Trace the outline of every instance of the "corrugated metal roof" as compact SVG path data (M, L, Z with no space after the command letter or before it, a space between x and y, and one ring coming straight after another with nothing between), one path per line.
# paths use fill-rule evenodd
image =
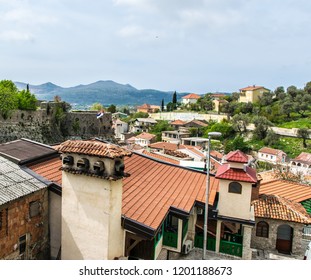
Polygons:
M19 198L24 196L35 192L39 190L47 187L46 185L33 177L24 171L16 164L0 156L0 205L2 205Z

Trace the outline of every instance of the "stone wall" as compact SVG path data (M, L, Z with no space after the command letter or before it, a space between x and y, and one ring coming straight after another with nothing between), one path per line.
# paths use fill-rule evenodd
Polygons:
M6 223L3 223L0 236L0 259L18 259L22 258L19 251L19 237L26 235L26 250L23 258L28 259L47 259L49 256L48 223L48 192L46 188L37 192L5 205L1 205L2 219ZM30 218L29 213L29 203L39 200L40 204L40 212L37 216Z
M96 112L87 111L59 113L56 106L41 106L42 108L35 111L26 111L18 110L14 111L8 119L3 119L0 115L0 144L22 138L26 138L47 144L52 144L61 142L71 138L86 139L94 137L98 137L102 139L113 140L114 136L112 125L112 117L110 113L106 113L98 120L96 116Z
M293 232L292 251L293 254L301 255L303 253L302 242L302 234L303 224L282 221L278 220L274 220L261 218L256 218L256 226L253 228L252 233L251 247L256 249L267 250L275 250L276 248L277 232L278 226L285 224L289 225L293 228ZM261 222L259 221L263 221L269 224L269 233L268 238L256 236L256 227L258 222Z

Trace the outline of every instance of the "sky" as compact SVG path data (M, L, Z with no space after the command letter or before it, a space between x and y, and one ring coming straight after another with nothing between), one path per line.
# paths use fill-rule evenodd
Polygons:
M100 80L111 80L123 84L130 84L138 89L155 89L167 91L190 92L201 94L209 92L234 92L249 85L260 85L273 90L277 87L294 85L301 89L311 78L311 0L87 0L0 0L0 80L7 79L36 85L49 82L65 87L87 84Z

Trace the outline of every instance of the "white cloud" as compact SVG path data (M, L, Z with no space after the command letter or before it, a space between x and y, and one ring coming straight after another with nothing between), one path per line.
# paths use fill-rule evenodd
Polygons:
M34 39L34 35L30 33L27 33L21 32L14 30L9 30L1 32L0 33L0 41L10 42L15 41L33 41Z

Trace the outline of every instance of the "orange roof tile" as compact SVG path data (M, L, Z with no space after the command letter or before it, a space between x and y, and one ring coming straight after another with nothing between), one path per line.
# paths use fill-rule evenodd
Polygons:
M145 132L144 132L140 134L134 137L134 138L138 138L143 139L150 140L156 137L156 135Z
M278 155L280 153L284 153L284 152L280 150L267 147L265 147L261 148L258 152L265 153L273 155Z
M179 120L175 120L170 123L170 124L175 125L183 125L187 122L177 119Z
M268 195L271 194L280 196L293 201L300 202L310 199L311 199L311 186L301 184L294 182L276 179L274 180L269 181L262 183L261 183L259 191L260 194L264 194Z
M311 163L311 153L302 152L301 154L294 159L292 160L295 161L300 161L304 163Z
M60 169L62 165L62 160L58 157L39 163L30 165L27 167L29 168L36 173L50 181L55 183L61 186L62 182L62 174Z
M228 153L225 157L226 161L231 162L248 163L248 159L247 155L246 155L242 152L239 150L235 150L237 151L232 151Z
M196 201L205 202L206 175L205 173L192 170L159 162L137 154L133 154L131 158L125 158L125 171L131 174L131 176L123 179L124 184L122 213L128 218L136 221L154 229L158 228L165 217L171 206L175 207L189 213L195 202ZM218 181L211 175L210 188L209 204L213 204L218 186Z
M131 175L123 179L122 213L125 217L143 224L154 229L158 228L167 214L171 206L175 207L181 210L189 213L196 201L205 204L206 173L185 168L167 163L135 153L130 157L125 157L125 172ZM61 162L58 158L35 165L29 167L38 174L50 180L55 180L60 186L61 182ZM210 181L209 204L213 205L218 187L219 181L211 174Z
M116 145L104 143L96 140L90 140L86 141L78 140L68 140L62 143L61 143L57 150L60 152L65 153L74 153L87 155L94 156L110 158L117 158L131 155L131 152Z
M252 204L254 207L255 217L267 218L271 219L275 219L292 222L307 224L311 224L311 218L301 204L276 195L261 195L258 199L252 202Z
M192 93L187 95L182 97L184 99L198 99L202 96Z
M168 142L157 142L149 145L150 148L159 149L171 150L174 151L178 149L183 149L188 148L190 149L195 148L200 150L203 148L199 146L182 145L181 143L179 146L176 144Z
M253 169L247 166L246 165L245 170L241 169L234 168L230 168L230 164L225 164L220 166L219 166L216 174L216 178L218 179L222 179L229 180L246 182L253 183L257 183L256 171Z
M144 149L142 153L150 157L161 160L165 162L168 162L174 164L179 165L179 161L166 156L164 155L166 154L160 155L162 154L152 153L145 150Z
M186 123L187 124L192 124L190 123L196 124L203 127L207 127L209 125L199 120L194 120L196 119L192 120Z
M249 87L241 88L240 91L254 90L262 88L265 88L262 86L247 86Z

